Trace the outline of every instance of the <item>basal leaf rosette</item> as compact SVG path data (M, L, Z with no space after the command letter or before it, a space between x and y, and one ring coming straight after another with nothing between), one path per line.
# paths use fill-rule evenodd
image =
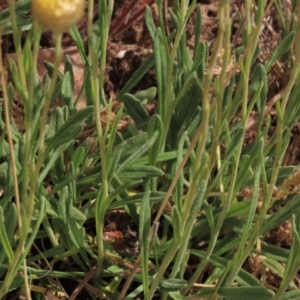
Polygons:
M80 20L83 15L86 3L86 0L32 0L32 14L33 18L40 26L44 31L50 30L57 34L60 33L66 32L74 25Z

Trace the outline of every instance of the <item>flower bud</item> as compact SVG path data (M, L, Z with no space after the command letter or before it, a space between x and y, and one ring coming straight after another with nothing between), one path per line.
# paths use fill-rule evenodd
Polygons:
M32 14L33 18L45 31L50 30L56 33L61 33L66 32L74 25L80 20L83 15L86 3L86 0L32 0Z

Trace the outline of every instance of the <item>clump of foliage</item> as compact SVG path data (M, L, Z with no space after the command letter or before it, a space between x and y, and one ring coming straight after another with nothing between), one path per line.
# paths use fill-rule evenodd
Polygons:
M85 65L85 75L81 86L87 100L87 107L77 111L73 97L74 73L70 60L66 57L64 74L59 73L58 68L61 58L61 33L56 31L56 59L54 65L47 65L48 73L42 81L38 80L36 65L41 31L26 14L30 11L30 1L9 1L10 8L0 13L0 36L13 32L17 61L10 61L11 82L7 82L2 55L0 60L2 99L0 182L2 193L0 204L0 298L20 288L28 299L59 292L73 300L84 290L90 299L134 299L139 295L152 300L158 293L160 299L254 299L295 299L300 297L299 289L294 280L300 266L298 251L300 244L299 196L295 189L299 184L299 174L294 166L282 167L281 162L290 140L290 131L300 115L299 86L300 37L299 32L300 8L298 2L293 6L289 23L285 25L284 36L273 55L263 64L257 62L260 27L272 2L244 0L246 13L242 36L243 46L233 50L231 43L230 1L220 1L218 13L218 33L212 48L200 41L201 13L196 1L176 0L169 10L174 28L170 35L166 34L163 13L163 0L157 0L159 19L156 27L150 8L146 7L145 20L152 39L153 51L119 92L116 99L122 104L112 119L113 99L106 99L104 90L106 54L114 0L98 1L98 21L93 25L94 1L88 0L88 56L76 26L70 32ZM139 254L126 257L117 253L104 237L105 215L114 209L125 211L138 229ZM290 75L284 90L276 104L277 123L275 133L269 134L271 119L265 113L268 91L268 76L274 64L284 56L289 61ZM288 222L291 226L287 234L291 241L288 249L267 243L265 237L272 230ZM134 94L130 92L151 67L155 69L157 86ZM16 93L24 105L24 132L19 130L11 116L11 109ZM185 31L187 21L196 9L194 53L188 50ZM90 151L91 144L79 138L84 126L95 124L96 152ZM245 146L247 122L252 111L257 111L255 139ZM118 131L119 120L125 115L135 121L125 131ZM159 101L153 116L144 107L155 98ZM99 111L107 108L107 119L112 122L101 123ZM25 44L21 46L20 38L22 30L29 30ZM279 279L277 286L267 279L271 275ZM52 107L58 97L62 100L62 106ZM253 268L242 268L249 259ZM277 3L277 8L282 15L281 5Z

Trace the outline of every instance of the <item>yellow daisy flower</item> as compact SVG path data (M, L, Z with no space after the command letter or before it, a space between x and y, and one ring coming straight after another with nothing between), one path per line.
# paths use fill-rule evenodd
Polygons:
M56 33L61 33L66 32L82 18L86 4L86 0L32 0L32 14L33 18L45 31L50 30Z

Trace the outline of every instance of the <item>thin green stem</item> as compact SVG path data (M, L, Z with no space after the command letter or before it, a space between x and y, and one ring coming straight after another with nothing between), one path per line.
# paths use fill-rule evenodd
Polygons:
M55 59L53 71L49 87L45 95L45 100L43 109L42 114L40 120L39 130L38 149L38 155L37 159L36 164L32 161L29 166L31 174L30 187L28 201L27 210L26 214L28 218L28 226L30 226L31 221L34 208L34 201L36 189L37 184L40 171L44 161L45 144L46 126L48 119L48 115L53 93L55 88L58 76L59 70L59 66L61 62L62 58L62 47L61 49L62 34L58 34L55 38Z
M104 85L106 61L106 50L108 38L109 26L114 2L110 0L107 7L106 2L100 1L98 2L99 6L99 21L101 25L100 40L101 38L101 55L99 60L92 41L93 27L93 12L94 2L93 0L89 0L88 5L88 42L90 57L92 72L93 100L94 102L96 128L100 150L101 164L102 170L101 187L98 193L96 201L96 210L95 215L97 232L98 254L98 262L97 275L101 275L104 257L103 235L104 219L106 208L106 204L105 200L107 199L109 190L108 187L108 169L107 162L108 158L106 152L106 135L103 131L100 116L100 103L107 106L107 102L105 98L103 89Z
M223 104L223 99L226 86L226 77L227 69L229 64L231 52L231 46L230 42L231 34L231 22L226 22L229 18L229 9L230 8L226 7L225 20L220 20L220 22L225 22L226 28L224 34L224 53L222 57L223 63L222 61L221 72L220 77L218 81L218 87L216 93L216 106L215 115L216 113L215 122L213 140L210 159L209 166L209 170L212 170L215 164L216 159L219 157L218 152L220 151L219 144L219 139L221 132L222 126ZM221 167L219 159L218 161L218 168Z
M21 85L23 89L23 93L27 96L27 88L26 79L23 61L21 45L20 36L20 30L17 25L16 16L15 4L14 0L10 0L8 1L9 7L9 13L12 27L14 43L16 54L19 73L20 75Z
M28 204L28 195L27 191L29 183L30 177L30 168L33 163L34 155L31 151L32 141L32 121L33 117L32 116L34 104L34 95L35 79L37 67L37 61L39 50L39 45L41 33L35 23L34 26L34 39L32 57L32 61L30 79L28 91L28 106L24 105L25 112L24 116L25 134L25 148L23 162L24 166L23 170L22 183L22 187L23 203L26 208Z
M148 300L152 299L155 292L161 280L165 273L165 271L173 259L178 249L178 243L173 239L172 245L171 246L165 256L156 274L154 279L151 284L148 295L147 299L146 297L145 299Z
M17 211L18 228L20 236L20 238L17 250L14 255L14 259L8 268L8 272L7 272L0 291L0 300L7 292L12 280L15 275L16 269L19 264L19 259L24 252L24 248L25 238L23 233L24 231L24 226L22 217L21 208L20 198L18 186L18 180L15 155L11 130L10 123L10 115L9 108L10 108L7 90L7 76L3 66L1 40L2 33L0 33L0 77L1 83L4 102L4 114L6 127L7 139L9 147L9 153L13 180L14 186L15 199ZM24 266L24 272L26 272L26 263Z
M282 151L282 134L284 130L283 125L283 117L287 103L291 92L299 75L300 61L300 57L299 53L300 49L300 35L297 33L295 40L295 59L294 66L292 70L291 75L283 96L277 116L276 139L276 146L275 155L272 174L270 182L263 204L263 207L260 213L254 230L249 240L248 241L247 245L239 259L236 263L237 266L235 270L231 275L228 280L231 283L238 271L238 267L241 266L253 247L254 244L259 236L261 227L264 221L268 210L271 204L272 194L277 180L283 154ZM300 16L300 9L298 9L298 21Z
M56 238L51 225L47 217L45 217L45 218L42 223L43 223L43 226L53 247L55 247L59 245L58 240L57 242L57 238Z
M224 35L230 28L225 24L228 24L229 16L229 1L223 1L218 10L220 23L218 34L208 70L203 92L203 99L207 101L203 101L203 118L207 113L209 117L210 108L209 95L213 73L213 70L224 39ZM234 184L236 180L238 164L236 163L232 176L232 181L228 192L228 196L223 203L223 208L217 223L211 234L211 238L204 258L188 282L188 287L184 291L185 294L198 278L205 268L216 244L217 238L231 204L231 200L234 195ZM206 133L203 133L196 152L196 161L198 162L198 166L194 168L193 174L197 174L200 167L199 163L201 163L208 132L208 120L206 120L207 124ZM196 190L196 183L195 181L194 193L191 193L192 198L186 200L183 219L184 225L188 218L189 210L191 209L195 196L193 195ZM225 81L225 74L223 74L220 92L224 93ZM211 166L206 170L204 178L207 180L209 177ZM223 68L227 68L223 64ZM193 180L196 176L192 176ZM229 41L225 41L226 44ZM210 163L212 163L212 157Z
M25 291L26 299L31 299L31 294L30 290L28 277L27 270L27 264L25 258L23 262L24 279Z
M257 38L254 43L252 43L245 58L244 69L241 83L243 88L242 98L241 115L241 127L245 128L247 120L248 95L249 86L248 85L250 73L252 58L255 47L257 43ZM233 180L232 179L229 191L229 196L225 202L225 206L229 208L231 203L234 198L237 191L236 182L236 178L240 159L243 147L243 143L241 142L236 152L235 159L235 164ZM246 29L248 44L252 33L251 18L251 14L247 12L246 19ZM246 0L245 3L246 11L250 13L251 5L250 0ZM227 283L232 281L232 276L234 279L234 272L231 271L228 276ZM233 268L235 270L238 264L236 260L233 260L232 263L234 265ZM243 137L245 133L245 129L243 135ZM222 215L224 209L221 214ZM238 258L238 256L235 257Z
M8 146L9 144L9 151L12 174L14 185L14 189L18 221L18 226L20 235L22 234L22 230L23 225L21 217L21 205L19 192L18 185L18 179L16 165L16 161L14 153L14 149L12 136L11 129L10 125L11 121L9 109L10 108L7 90L7 73L4 71L2 55L2 41L1 36L2 38L2 34L0 31L0 73L2 90L4 103L4 114L6 127Z
M167 76L166 82L168 83L166 86L166 94L165 99L160 99L160 101L164 101L164 113L165 113L162 117L164 124L164 135L162 141L163 141L162 145L162 149L164 149L167 138L167 133L168 135L170 123L173 112L172 111L173 89L172 81L174 73L173 75L175 59L180 42L181 39L184 32L186 23L190 14L192 10L195 5L195 1L194 0L188 11L188 2L185 0L181 0L181 5L179 22L177 31L171 51L168 59L167 66Z
M90 63L92 69L92 73L93 101L95 109L95 117L96 127L99 145L100 149L100 153L102 169L101 187L98 192L95 207L95 217L97 237L98 255L98 262L97 277L102 272L102 268L104 256L103 235L104 218L103 215L103 203L106 198L108 194L107 169L106 171L106 159L105 148L103 148L103 134L100 117L100 105L98 71L98 57L94 47L92 39L93 31L93 15L94 1L90 0L88 2L88 42ZM102 15L106 12L101 12ZM103 18L103 15L98 17ZM100 41L103 42L103 39Z
M196 162L193 168L191 178L192 176L192 180L186 200L185 199L184 210L182 220L182 228L185 228L185 226L189 217L190 211L191 208L195 199L195 196L198 185L201 178L199 175L200 166L203 161L203 156L205 149L206 141L208 136L209 120L211 106L209 94L212 79L213 75L213 71L216 61L219 52L222 44L223 38L223 33L222 28L218 34L212 58L210 62L208 72L205 81L203 90L202 113L202 121L181 164L169 189L166 196L167 197L170 190L175 184L179 176L178 171L182 169L187 159L198 142L198 146L196 152ZM185 240L181 242L181 248L180 252L181 254L186 245L188 237L183 237ZM163 261L163 264L166 264L165 260L171 261L169 257L166 256ZM205 172L204 178L208 178L210 172ZM159 215L160 211L156 217L157 222ZM181 263L179 258L177 264ZM171 253L175 255L176 251ZM213 250L214 243L212 247Z
M239 265L240 267L252 249L260 233L259 229L262 225L265 220L266 215L269 208L271 204L272 194L277 180L283 154L282 151L282 134L284 130L283 125L283 117L287 102L290 96L291 91L294 86L299 74L300 58L299 54L300 46L300 36L296 34L295 45L295 63L291 73L290 79L284 92L283 98L280 105L277 116L276 139L276 148L271 179L266 192L266 196L264 199L263 206L258 219L254 230L247 243L247 245L236 263L236 267L233 271L228 279L228 282L231 283L238 271Z

